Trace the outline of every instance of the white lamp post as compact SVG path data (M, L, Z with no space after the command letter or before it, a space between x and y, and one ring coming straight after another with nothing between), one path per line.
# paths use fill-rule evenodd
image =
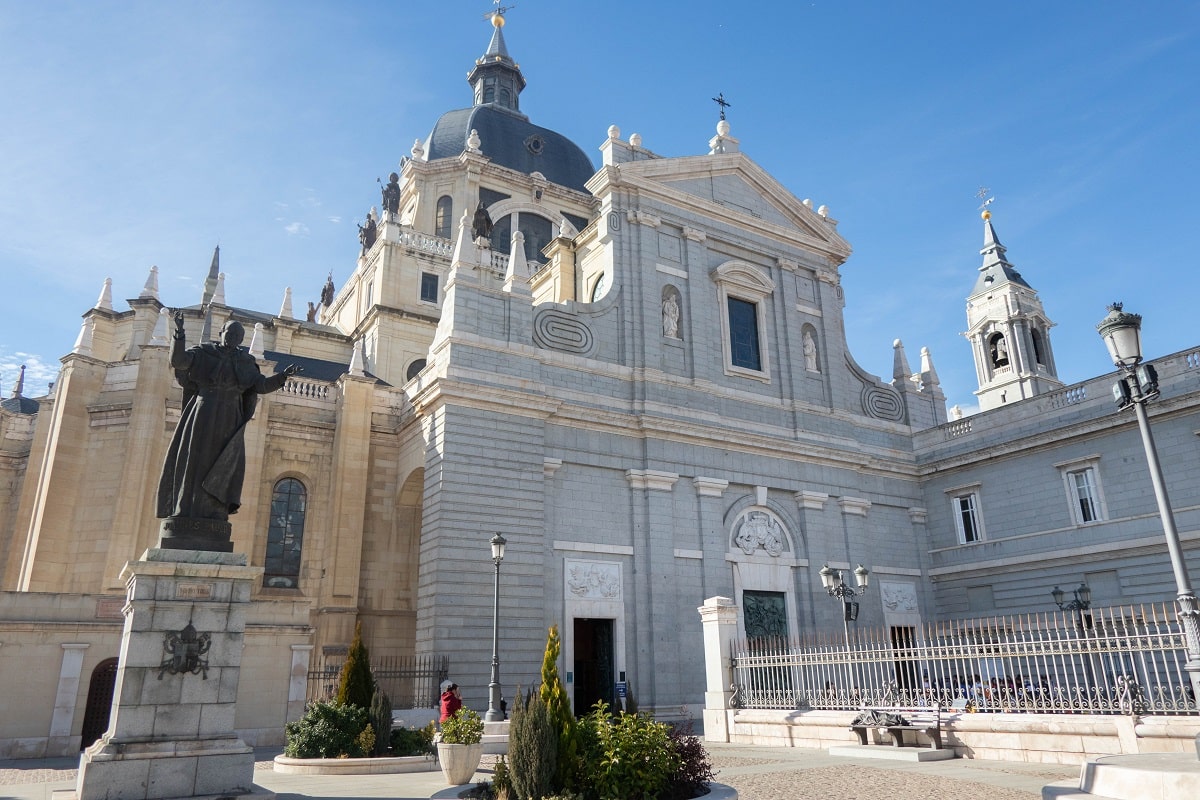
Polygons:
M491 670L491 676L489 686L489 707L485 715L485 721L492 722L503 721L504 715L501 706L501 689L499 673L498 644L498 625L499 579L500 565L504 558L506 545L506 540L500 533L496 533L490 541L492 557L495 567L493 630L493 648Z
M1113 388L1114 398L1122 410L1132 405L1136 414L1177 588L1177 612L1184 634L1188 657L1185 667L1190 679L1193 704L1200 704L1200 606L1191 585L1154 441L1148 420L1145 404L1159 395L1156 370L1149 364L1142 364L1140 328L1142 316L1122 311L1122 303L1114 303L1109 309L1109 313L1096 327L1104 340L1114 363L1120 371L1120 376ZM1197 737L1197 752L1200 756L1200 737Z

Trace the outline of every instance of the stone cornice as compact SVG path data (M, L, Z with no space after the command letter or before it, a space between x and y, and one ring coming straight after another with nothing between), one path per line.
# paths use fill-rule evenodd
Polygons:
M842 497L838 501L844 515L850 515L861 516L865 517L872 504L866 498Z
M824 509L825 504L829 499L830 495L826 493L808 490L804 490L794 493L794 497L799 507L804 510L815 510L819 511Z
M659 491L671 491L680 476L676 473L654 470L628 469L625 474L632 488Z
M729 484L728 480L716 478L700 476L693 477L693 484L697 491L698 496L703 497L721 497Z

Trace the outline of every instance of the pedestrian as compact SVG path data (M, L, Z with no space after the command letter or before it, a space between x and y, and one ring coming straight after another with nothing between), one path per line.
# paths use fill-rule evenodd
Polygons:
M462 707L461 694L457 684L451 682L440 697L440 715L439 722L444 722L451 718L458 709Z

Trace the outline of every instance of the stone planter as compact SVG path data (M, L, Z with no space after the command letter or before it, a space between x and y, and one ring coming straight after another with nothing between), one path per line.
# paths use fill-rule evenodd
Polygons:
M274 771L283 774L320 775L335 775L392 774L422 772L431 772L437 769L432 755L400 757L346 758L323 759L319 758L300 759L279 755L274 760Z
M478 768L483 751L482 743L468 745L439 742L437 746L439 763L449 785L454 786L468 784Z

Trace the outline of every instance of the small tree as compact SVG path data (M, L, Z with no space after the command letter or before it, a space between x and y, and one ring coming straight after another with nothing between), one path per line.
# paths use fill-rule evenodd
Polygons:
M545 706L557 739L557 764L554 781L556 790L571 789L578 770L578 738L575 718L571 711L569 698L559 678L557 663L561 647L557 626L553 624L549 629L541 673L540 700Z
M362 641L361 630L361 621L356 623L355 634L345 662L342 667L336 699L337 704L357 706L365 711L369 709L374 691L374 680L371 672L368 650Z
M539 697L529 692L522 694L518 691L510 721L508 758L512 790L518 800L537 800L556 793L559 787L555 786L558 738L546 706Z
M371 701L370 710L370 722L375 734L373 756L386 756L391 740L392 718L392 705L389 697L384 691L377 689Z

